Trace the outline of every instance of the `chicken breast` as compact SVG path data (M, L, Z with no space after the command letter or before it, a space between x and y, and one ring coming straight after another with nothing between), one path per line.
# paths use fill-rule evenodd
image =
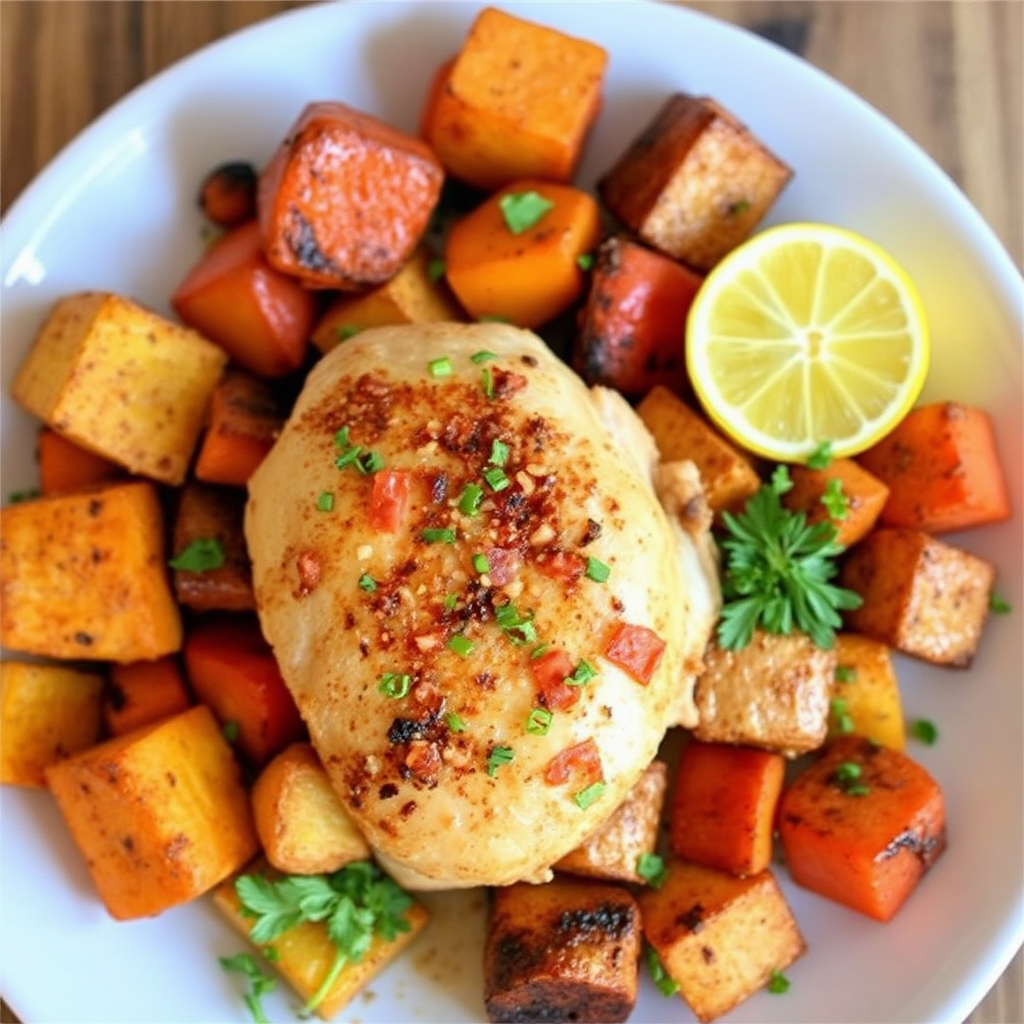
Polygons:
M662 510L650 480L657 449L636 455L645 430L624 402L610 419L635 437L622 447L586 386L532 333L500 324L430 324L366 330L331 352L314 368L277 443L250 481L246 525L259 618L335 788L385 867L402 883L413 888L449 888L545 879L550 865L581 842L615 809L654 757L668 725L693 716L692 687L712 626L707 595L718 592L713 562L679 550L683 529Z

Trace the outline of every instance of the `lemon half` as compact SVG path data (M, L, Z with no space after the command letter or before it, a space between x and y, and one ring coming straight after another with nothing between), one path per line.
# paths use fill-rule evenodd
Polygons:
M852 455L867 448L889 432L913 406L924 384L929 362L929 334L923 304L912 281L900 265L878 245L848 230L825 224L793 223L767 229L738 246L711 271L696 295L687 319L686 360L692 384L707 414L729 437L753 453L779 461L801 462L827 441L835 457Z

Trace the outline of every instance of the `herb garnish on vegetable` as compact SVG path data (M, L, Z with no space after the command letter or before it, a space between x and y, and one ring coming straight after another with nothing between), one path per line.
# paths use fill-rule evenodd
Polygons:
M506 194L498 202L506 225L513 234L517 235L525 232L537 224L544 215L554 207L554 202L531 190L526 192Z
M262 972L251 954L242 952L231 957L220 957L219 961L224 971L239 973L245 976L250 984L250 989L243 998L256 1024L270 1024L262 1006L262 995L275 990L277 983L275 978Z
M194 572L201 572L213 570L221 567L225 561L225 554L221 542L215 537L195 538L167 563L173 569Z

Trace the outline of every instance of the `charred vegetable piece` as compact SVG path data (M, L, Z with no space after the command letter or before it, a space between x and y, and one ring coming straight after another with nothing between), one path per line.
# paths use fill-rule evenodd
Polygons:
M242 161L232 161L218 166L209 173L202 183L199 196L199 204L204 214L213 224L223 228L232 228L255 217L258 175L252 164Z

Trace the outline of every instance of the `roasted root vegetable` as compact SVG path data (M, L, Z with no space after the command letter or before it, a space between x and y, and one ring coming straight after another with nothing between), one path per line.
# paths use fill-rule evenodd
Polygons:
M598 191L611 213L648 244L700 272L708 271L727 253L750 235L792 177L792 171L752 134L736 117L710 98L677 93L668 98L656 115L598 183Z
M877 522L889 495L889 489L886 484L851 459L837 459L821 470L804 465L795 465L788 467L792 486L782 497L783 504L791 510L805 512L808 523L829 522L836 528L836 542L848 548L867 535Z
M243 530L245 492L241 489L193 482L189 482L179 492L173 535L173 587L178 601L186 607L199 611L249 611L255 608L251 566Z
M451 175L483 190L494 190L520 178L537 178L564 183L571 181L590 127L599 112L608 55L602 47L490 7L478 14L456 58L440 69L421 119L421 131Z
M332 1019L409 945L428 923L429 914L368 861L354 862L335 874L297 880L281 875L260 858L238 875L221 883L213 892L213 902L231 924L266 956L276 970L304 1000L303 1017L315 1012L324 1020ZM311 893L311 886L315 886L317 908L324 911L319 919L313 919L302 909L301 898ZM253 895L261 910L242 900Z
M830 729L833 734L860 736L899 751L905 748L905 730L901 695L889 648L886 644L855 633L841 632L836 637L836 672L830 707Z
M877 528L851 551L841 570L840 582L863 597L863 606L845 613L847 627L913 656L937 664L966 669L970 665L980 641L989 608L995 569L990 562L917 530Z
M198 203L204 214L213 224L226 229L230 229L255 218L258 175L252 164L244 161L232 161L220 165L210 171L201 184Z
M778 827L784 856L791 875L798 884L878 920L889 921L946 847L945 810L942 791L925 769L903 753L860 738L848 737L835 740L816 763L802 773L785 791L779 805Z
M255 822L265 856L273 867L286 874L315 874L335 871L350 862L370 857L369 847L339 799L314 749L307 743L295 743L282 750L262 769L253 786L252 801Z
M683 859L741 876L754 875L768 868L771 864L775 813L784 780L785 760L780 754L744 746L703 742L692 740L682 748L669 815L669 841L672 852Z
M775 751L790 757L816 749L825 741L828 725L829 704L836 663L835 651L818 648L805 634L795 631L789 635L775 634L756 629L749 644L739 649L724 649L712 641L705 655L706 670L698 677L695 698L701 719L692 734L701 741L742 744Z
M171 322L122 296L101 292L82 292L58 300L42 325L12 385L12 396L25 408L68 439L136 473L173 486L182 483L198 440L209 399L227 358L223 350L194 331Z
M428 250L422 245L393 277L383 284L357 295L339 295L330 305L317 322L312 335L313 344L324 354L359 331L367 328L397 324L461 320L464 316L441 279L443 261L432 258Z
M186 711L193 703L178 659L172 655L157 659L112 666L102 706L104 726L111 735L118 736Z
M37 445L41 493L49 496L82 490L115 480L124 475L124 470L114 462L90 451L50 429L44 427L38 434Z
M180 611L172 595L165 559L163 514L155 486L147 481L132 481L85 493L44 498L0 509L0 637L5 648L46 657L130 662L159 657L180 649L182 634Z
M293 372L303 364L308 347L310 333L318 311L318 298L293 278L270 265L264 255L259 224L254 219L229 231L205 251L171 296L171 304L182 321L216 343L235 363L260 377L274 378Z
M914 408L883 440L857 457L860 464L887 484L890 492L879 521L885 526L917 529L931 534L960 530L1003 521L1011 516L1008 492L989 417L982 409L954 402L942 402Z
M45 788L44 768L56 761L90 747L98 742L101 728L100 708L105 681L101 673L83 671L69 666L3 660L0 667L0 784Z
M355 291L387 281L410 259L426 230L439 196L445 173L431 149L421 141L373 117L338 102L312 102L303 109L261 175L258 190L258 206L263 248L271 265L311 287Z
M725 438L698 412L666 387L654 386L637 406L638 414L655 439L662 461L669 462L684 459L692 460L699 470L707 503L716 514L726 511L736 512L742 509L746 502L761 486L761 480L749 457Z
M281 677L273 652L262 636L257 620L250 615L208 615L196 622L190 630L184 644L186 674L197 699L209 705L222 723L236 738L239 749L254 764L261 765L289 744L303 738L304 727L292 697Z
M667 975L679 986L679 993L699 1021L706 1022L724 1014L768 984L776 972L781 972L803 954L807 946L774 875L768 870L745 878L677 859L670 862L667 877L660 889L642 891L638 897L645 937L655 951Z
M645 394L657 384L676 392L689 391L684 354L684 333L688 309L703 279L678 262L620 236L612 236L598 246L586 301L581 311L573 349L573 365L587 383L610 386L634 398Z
M641 868L644 858L653 855L657 846L659 825L667 781L667 768L663 762L654 761L646 770L617 809L590 837L554 865L555 870L602 880L641 884L648 880Z
M539 885L520 883L494 890L484 956L484 999L489 1022L536 1020L554 1021L627 1021L636 1001L642 925L636 901L624 887L557 876L553 881Z
M121 920L151 916L202 895L252 858L259 849L248 798L235 757L210 709L201 705L169 719L113 739L48 766L45 777L109 914Z
M263 380L237 368L228 368L212 392L206 430L201 442L194 470L196 479L209 483L243 486L271 447L283 423L282 409L273 389Z
M445 258L447 280L462 306L474 319L502 319L521 327L536 328L562 313L580 297L586 281L578 259L596 246L601 234L600 211L594 198L581 190L536 179L520 179L491 197L452 226L446 243Z

